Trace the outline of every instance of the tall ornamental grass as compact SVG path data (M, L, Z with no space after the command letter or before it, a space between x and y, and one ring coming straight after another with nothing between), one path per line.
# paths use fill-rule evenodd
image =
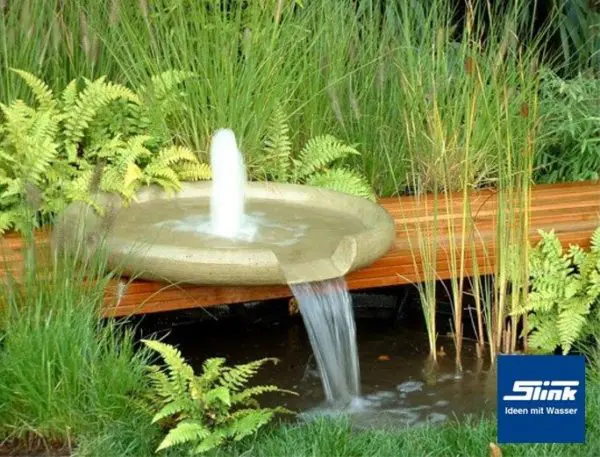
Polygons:
M24 271L12 271L4 264L0 284L0 443L9 448L35 449L56 448L76 449L83 455L133 455L137 452L151 454L154 429L150 425L150 417L134 403L145 387L144 372L147 355L134 349L133 332L114 321L103 321L101 311L105 289L111 277L106 271L103 255L53 255L46 247L34 246L30 235L24 249L25 259Z
M403 11L402 21L407 46L398 49L397 73L405 102L397 119L403 123L407 145L405 151L411 164L409 181L415 194L421 217L411 246L416 268L421 264L424 277L418 285L423 301L432 357L436 355L434 322L437 279L450 273L449 295L453 314L451 323L459 366L464 334L464 295L469 292L475 296L475 315L473 319L480 355L486 342L492 361L499 350L515 351L517 335L515 319L507 317L525 297L527 284L528 218L533 157L538 125L537 104L539 56L537 52L540 41L532 41L525 49L516 37L524 29L522 5L516 5L503 16L496 15L481 3L468 10L462 34L456 37L452 11L448 3L440 1L434 9L419 8ZM497 203L491 215L477 226L478 208L471 207L471 194L483 188L491 188ZM477 277L468 278L484 269L496 276L491 288ZM477 229L491 223L495 225L495 239L483 238ZM439 240L448 240L444 253L439 246ZM476 20L477 15L485 14L489 21ZM496 250L485 248L495 241Z

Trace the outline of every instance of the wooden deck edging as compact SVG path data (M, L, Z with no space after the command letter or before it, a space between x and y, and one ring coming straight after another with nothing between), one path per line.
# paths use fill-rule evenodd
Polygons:
M459 192L442 201L438 200L437 217L434 217L434 198L430 196L419 198L412 197L386 198L379 201L395 220L397 234L395 244L385 256L366 268L350 273L346 278L349 288L355 290L414 283L424 280L423 263L418 247L419 239L424 240L423 234L433 233L433 221L437 219L437 279L450 279L452 272L449 263L449 251L461 243L463 196ZM248 287L197 286L168 285L154 282L122 280L116 283L107 291L106 306L106 316L122 316L212 306L278 298L291 297L288 286ZM533 189L530 210L530 241L535 242L539 239L538 230L554 230L565 246L575 243L587 248L592 233L600 223L600 183L585 182L568 184L538 185ZM492 273L494 264L497 208L497 199L494 191L487 190L470 194L471 222L467 224L466 236L470 237L465 254L465 276L473 275L474 259L480 275Z
M450 252L460 246L463 233L466 237L465 266L464 277L473 276L474 265L480 275L494 272L496 234L497 200L494 190L486 190L468 195L471 214L463 232L463 194L459 193L439 198L436 211L434 196L387 198L378 201L395 220L397 234L395 244L386 255L369 266L346 276L349 289L356 290L415 283L425 280L424 262L419 247L419 240L436 245L436 279L449 279L452 273ZM288 297L292 294L287 286L246 287L200 286L172 285L124 278L113 282L106 292L105 316L123 316L239 303ZM538 230L554 230L565 246L575 243L587 248L592 233L600 224L600 181L535 186L531 196L529 238L532 243L539 239ZM23 271L22 240L18 235L10 234L0 238L0 272L8 270ZM48 240L48 232L41 231L35 241L42 244ZM436 220L438 229L433 229Z

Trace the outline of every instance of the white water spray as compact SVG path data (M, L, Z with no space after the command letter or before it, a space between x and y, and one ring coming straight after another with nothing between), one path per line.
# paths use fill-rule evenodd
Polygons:
M242 154L238 148L234 132L229 129L221 129L216 131L212 139L211 148L212 187L210 208L211 216L211 230L214 235L226 238L235 238L241 233L244 220L245 196L245 188L247 179L245 166Z

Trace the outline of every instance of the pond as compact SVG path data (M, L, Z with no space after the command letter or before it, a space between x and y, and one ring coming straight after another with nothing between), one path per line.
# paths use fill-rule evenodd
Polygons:
M403 319L392 319L388 313L377 309L373 312L355 309L361 381L361 398L349 409L352 424L358 427L414 426L428 423L437 423L471 414L479 417L495 412L496 400L496 376L487 359L477 359L474 342L466 340L464 344L461 373L456 369L452 339L446 336L438 337L438 364L433 366L428 356L427 335L415 322L419 314ZM244 363L263 357L276 357L281 361L276 365L266 364L255 379L255 384L272 384L298 392L298 396L267 394L262 397L262 404L270 406L281 405L300 413L298 417L302 420L324 414L339 414L327 408L315 360L301 317L297 315L290 316L275 304L269 313L269 304L264 304L261 311L248 316L241 305L232 305L233 314L239 316L216 319L197 319L179 316L173 326L173 313L166 319L158 319L151 328L161 336L168 332L166 342L178 345L186 359L199 371L206 357L225 357L228 364Z

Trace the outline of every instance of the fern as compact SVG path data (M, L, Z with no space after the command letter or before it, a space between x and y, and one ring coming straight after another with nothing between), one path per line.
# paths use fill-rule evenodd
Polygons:
M353 171L340 168L336 168L312 175L306 180L306 184L318 187L326 188L340 192L351 194L366 198L375 201L375 195L372 189L364 177Z
M245 386L248 382L259 370L265 363L270 362L276 364L279 360L272 358L264 358L241 365L230 368L225 368L223 371L223 375L220 382L223 386L232 391L236 392Z
M298 163L295 175L299 178L303 178L317 171L321 170L334 161L348 157L350 155L357 155L358 151L352 147L346 145L331 135L325 135L310 139L299 154Z
M64 112L70 112L74 107L77 100L77 80L72 80L65 88L62 93L62 107Z
M600 296L600 244L600 228L593 233L590 252L586 252L578 246L571 246L565 253L558 238L554 232L540 232L541 240L530 255L531 289L528 300L517 313L522 314L529 314L528 327L528 341L531 347L540 352L551 353L559 346L564 354L568 353L577 340L583 337L592 308Z
M596 230L592 236L591 241L591 251L596 254L600 254L600 230Z
M289 128L284 111L279 106L276 110L269 127L269 132L266 138L264 146L264 153L267 161L266 170L270 178L276 181L287 181L290 177L290 172L292 153L292 146L289 135Z
M273 418L275 411L272 409L262 408L264 409L247 409L238 411L232 415L236 420L232 422L232 423L228 430L228 433L236 442L251 434L256 430L265 425Z
M52 90L49 87L46 83L31 73L17 69L10 69L22 78L33 93L41 111L51 111L55 108L56 104Z
M161 450L180 445L189 443L202 442L211 436L211 432L198 421L190 420L178 423L176 427L170 430L157 449L157 452ZM209 450L210 448L205 449Z
M280 390L276 386L268 385L263 385L244 389L243 391L235 393L230 400L231 404L244 404L248 401L254 398L255 396L265 394L263 393L276 392Z
M207 180L211 179L212 175L211 169L209 165L205 163L193 162L182 162L175 164L171 167L177 174L180 180L185 181L192 181Z
M171 98L178 86L196 75L192 72L177 70L169 70L160 74L152 76L150 82L150 86L142 86L139 91L139 93L151 98L155 102L163 102Z
M21 214L19 211L11 210L13 211L0 211L0 234L4 233L19 225L19 221Z
M29 72L14 70L26 83L33 93L36 105L31 107L21 100L16 100L7 105L0 104L0 210L5 215L0 222L0 233L26 225L32 214L26 207L25 183L31 183L41 190L42 202L37 211L50 215L62 211L70 201L83 200L98 209L90 195L100 190L117 193L126 200L130 200L143 185L156 184L168 190L179 190L182 180L210 179L210 170L207 164L200 163L194 152L184 147L172 144L151 130L144 118L152 110L154 118L165 114L161 111L144 103L146 87L140 94L124 86L107 82L104 76L93 81L85 80L81 91L76 80L72 80L56 98L46 83ZM151 79L152 91L166 100L179 83L190 75L185 72L172 71ZM103 163L101 177L93 170Z
M185 394L188 383L192 380L194 375L193 370L184 360L179 351L174 347L158 341L149 340L144 343L153 350L159 353L165 361L167 365L168 385L162 386L167 389L168 398L172 401Z
M221 445L229 439L238 440L253 433L272 419L276 413L291 413L284 408L259 408L255 397L266 392L279 392L294 393L271 386L259 386L247 388L246 384L266 362L275 362L276 359L267 358L231 367L226 366L224 358L212 358L205 361L200 375L196 375L177 349L162 342L151 340L142 340L146 345L161 355L165 363L165 367L152 366L149 370L149 377L152 394L148 401L148 406L153 409L153 422L166 424L167 432L156 451L174 448L185 449L191 455L201 454Z
M264 141L263 156L255 165L256 173L261 178L265 178L277 181L297 183L326 188L367 198L374 199L374 193L367 181L362 175L345 169L338 166L338 162L351 156L360 154L355 148L344 143L331 135L323 135L309 139L297 155L293 155L290 134L290 128L283 110L278 106L267 129L267 134Z
M0 210L3 214L0 226L0 233L13 229L22 230L32 225L36 227L37 221L31 219L37 209L45 210L38 203L32 210L30 198L28 203L28 185L47 191L56 184L48 170L60 164L58 145L55 139L58 129L58 119L52 116L52 111L38 111L18 100L8 105L0 105L3 122L0 126Z
M76 145L80 143L84 136L85 131L93 121L99 110L113 101L121 98L129 101L133 103L139 104L140 100L136 94L126 87L108 82L105 82L105 77L101 77L96 80L88 84L86 88L80 93L75 101L73 108L70 112L66 113L67 117L64 127L65 132L68 156L69 160L74 160L77 152Z

